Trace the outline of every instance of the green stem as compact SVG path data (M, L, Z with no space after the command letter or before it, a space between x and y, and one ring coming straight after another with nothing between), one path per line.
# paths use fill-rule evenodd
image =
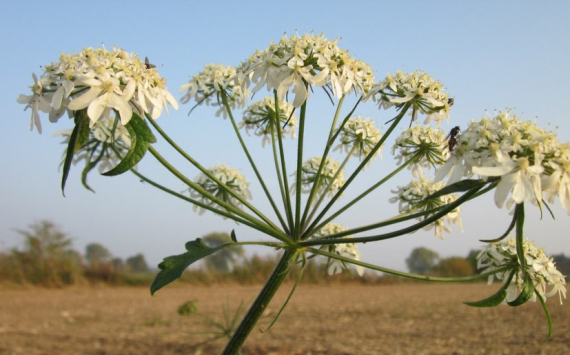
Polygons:
M392 120L393 122L387 131L381 138L374 148L371 150L367 156L352 174L342 187L336 193L334 197L329 202L321 212L315 219L312 223L308 230L313 230L314 226L319 223L319 222L338 199L350 184L354 180L361 170L365 168L369 161L374 157L376 152L380 149L384 142L389 136L404 116L411 105L408 103L403 107L401 112Z
M301 175L302 177L303 154L304 132L306 109L307 101L305 101L301 107L300 114L298 143L297 156L296 189L295 213L294 232L293 236L295 240L299 240L300 236L300 232L301 206L301 197L302 193L301 188L302 184Z
M311 212L308 217L309 222L311 220L326 196L331 187L334 183L336 179L350 159L354 151L359 147L355 144L349 152L342 163L337 170L332 178L328 184L322 192L319 198L313 207Z
M331 147L334 142L333 136L335 135L336 123L340 114L341 109L344 102L345 96L343 95L340 100L337 106L327 141L324 152L322 156L321 163L317 172L316 180L312 187L308 198L306 204L305 208L301 222L301 225L304 226L306 222L308 213L317 189L316 188L318 184L322 170L325 164L326 159L329 151ZM346 117L341 126L342 127L346 122L360 101L359 100L349 115Z
M273 209L283 228L286 230L287 226L280 213L269 191L250 154L240 133L237 125L233 116L231 109L228 104L226 95L224 91L222 91L222 99L223 103L226 108L236 135L244 152L246 155L251 166L255 173L257 178L265 193Z
M396 175L402 170L410 164L414 162L417 158L413 157L400 166L391 173L379 181L374 185L344 206L324 221L317 226L308 230L304 236L305 240L305 235L308 236L312 235L313 230L317 231L324 227L327 224L343 213L355 204L374 190L383 184Z
M148 151L168 170L181 181L208 199L234 214L239 216L262 228L266 229L270 235L283 242L285 242L290 238L284 234L278 229L272 225L266 227L261 221L256 219L248 214L221 200L187 178L169 163L151 146L149 146Z
M284 254L258 296L250 308L237 329L223 351L222 355L233 355L238 353L249 334L253 329L255 325L266 309L269 303L285 279L291 269L291 266L295 263L297 256L297 251L294 249L286 249Z
M131 172L141 180L141 182L145 182L156 188L165 192L173 196L183 200L220 215L226 218L230 218L237 222L248 226L258 230L262 230L258 226L244 219L239 218L235 215L225 211L217 209L211 206L176 192L154 181L142 174L131 168ZM263 229L264 232L269 230L267 229Z
M229 188L213 175L209 170L205 168L189 155L168 136L153 119L147 116L147 121L151 123L153 126L168 143L180 154L193 165L222 188L225 191L231 195L259 217L268 225L276 230L280 229L273 224L274 223L248 202L241 196L231 189ZM166 166L165 164L171 165L162 158L161 163ZM189 180L184 177L184 180L191 181Z
M307 248L306 251L315 254L328 257L352 264L364 267L373 270L411 279L426 281L445 282L463 282L479 280L511 268L510 266L502 267L487 273L463 277L437 277L412 274L378 266L357 260L345 257L335 253L330 253L323 250L312 248Z
M275 131L279 129L274 126L280 127L280 122L278 119L277 122L271 122L271 136L272 146L274 165L276 172L282 200L287 218L288 218L288 226L293 226L292 215L288 203L288 190L285 188L280 169L279 158L277 150L275 135ZM288 234L289 228L285 229Z
M319 245L335 244L358 243L364 243L388 239L411 233L443 217L454 209L458 207L463 203L471 199L483 186L479 186L465 193L455 201L442 207L438 212L411 226L395 231L383 234L365 237L347 238L342 237L378 228L386 225L396 223L396 219L344 231L330 236L326 238L307 240L299 243L299 245L305 247ZM411 219L412 216L408 216L399 220L407 219ZM418 214L419 216L426 214L426 211Z
M287 216L289 222L290 230L294 230L293 216L291 200L290 195L289 185L287 176L286 161L284 153L283 142L282 138L280 122L276 121L277 133L281 164L282 175L283 179L284 188L286 193L284 202L286 210ZM276 89L274 90L275 112L278 118L280 113L279 106L279 102Z

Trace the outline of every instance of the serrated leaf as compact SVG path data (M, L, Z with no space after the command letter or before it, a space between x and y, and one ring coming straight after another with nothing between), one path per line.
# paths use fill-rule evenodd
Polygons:
M235 232L235 230L232 230L230 235L231 239L235 242L237 242L237 238Z
M427 200L435 198L457 192L461 192L470 190L484 185L488 183L488 181L484 181L479 179L468 179L466 180L462 180L450 185L449 185L425 198Z
M134 112L131 120L125 126L130 136L131 144L128 151L119 164L109 171L101 174L107 176L114 176L119 175L128 171L136 165L145 155L149 145L156 142L156 139L152 132L143 119Z
M506 303L510 306L519 306L525 303L532 298L533 295L535 290L534 284L528 273L527 273L525 277L525 278L522 291L516 299L512 301Z
M76 112L74 116L75 125L71 135L70 136L63 165L61 188L62 190L62 194L65 196L64 192L66 181L68 177L72 162L75 154L88 139L89 135L89 118L87 115L85 110L81 110Z
M233 246L235 243L226 243L214 248L208 247L200 237L194 241L189 242L185 245L187 252L182 254L166 257L158 266L160 270L151 285L151 294L153 294L160 289L179 278L187 267L193 263L222 249Z

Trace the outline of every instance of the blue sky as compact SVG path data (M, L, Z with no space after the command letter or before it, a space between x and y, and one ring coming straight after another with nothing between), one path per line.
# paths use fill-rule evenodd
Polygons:
M53 221L74 238L75 249L82 250L90 242L101 242L114 254L123 258L142 252L154 266L165 256L181 253L185 242L213 231L229 231L235 227L243 240L258 240L261 236L209 214L197 216L190 206L143 185L132 175L109 178L92 174L89 180L96 193L84 190L79 181L79 169L72 171L64 199L61 194L59 165L63 148L52 133L72 127L65 119L54 125L43 119L44 133L29 132L29 112L15 101L19 94L28 92L32 72L41 73L39 66L58 60L60 52L75 53L86 47L117 46L151 59L163 77L167 78L170 91L179 99L178 88L209 63L237 65L257 49L261 50L284 34L322 32L329 38L340 38L339 47L349 49L353 56L370 64L379 80L388 72L424 70L442 82L455 101L447 129L457 125L465 127L470 119L480 119L487 110L512 108L521 119L536 120L540 126L557 130L561 141L570 141L569 107L570 83L570 2L484 1L404 1L400 2L364 1L211 2L99 1L94 6L64 1L53 3L25 1L6 5L0 15L1 44L4 52L0 59L1 76L5 85L0 88L0 96L5 132L4 144L0 156L4 172L0 175L2 212L0 216L0 248L5 250L19 244L18 234L14 231L42 219ZM425 246L445 256L462 255L481 245L477 240L497 236L509 225L507 210L496 209L490 196L463 208L464 233L455 230L442 242L430 232L420 232L398 239L361 247L363 259L384 266L406 269L404 261L414 247ZM229 122L215 117L209 108L199 108L188 118L188 104L158 122L194 156L207 167L222 163L245 168L245 161L230 130ZM540 214L533 209L527 213L527 236L550 253L570 253L569 219L565 211L555 205L556 221L547 216L540 220ZM408 183L410 176L405 174L339 221L351 227L374 222L396 213L396 206L388 203L391 187ZM185 188L163 172L148 156L141 165L142 170L180 191ZM387 173L394 164L388 148L361 183L376 181L373 174ZM317 100L309 114L314 116L313 126L318 133L319 121L330 117L331 106ZM368 103L357 114L375 119L380 126L391 117ZM246 143L266 162L258 141L251 136ZM254 200L261 208L267 208L260 190L252 185ZM175 156L165 145L158 144L166 156ZM181 168L193 179L197 172L190 168ZM317 143L307 148L320 152ZM267 252L261 248L251 252Z

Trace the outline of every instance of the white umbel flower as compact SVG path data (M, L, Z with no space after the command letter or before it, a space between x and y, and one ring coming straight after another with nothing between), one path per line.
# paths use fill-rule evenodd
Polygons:
M295 35L288 37L283 36L278 43L271 43L268 49L256 52L237 68L238 77L243 78L245 86L254 85L251 91L256 92L265 86L268 90L277 92L278 100L283 101L287 92L291 91L295 95L291 104L295 107L300 107L309 97L310 91L306 86L330 87L333 95L338 98L351 92L359 94L366 94L374 83L373 73L368 65L351 57L348 52L339 48L336 41L330 41L322 35L306 35L301 36Z
M481 251L477 257L477 264L482 273L492 272L506 266L510 269L490 275L487 283L491 284L495 278L504 282L506 282L511 272L515 271L515 275L508 288L506 302L514 301L522 289L524 281L524 277L517 254L515 238L511 238L505 241L489 244L486 248ZM561 304L563 298L566 298L565 276L560 273L556 268L553 260L546 255L543 250L538 248L531 241L522 242L526 265L525 273L528 274L533 282L535 289L544 299L558 294ZM535 301L536 297L533 293L531 300Z
M142 62L136 54L131 54L121 49L113 48L110 52L103 48L88 48L78 53L69 55L61 54L59 62L45 66L39 81L34 75L35 83L32 87L33 96L20 95L18 102L32 108L32 122L41 133L38 109L50 114L50 121L55 122L67 111L71 112L86 109L92 128L99 119L114 117L115 111L124 126L129 122L134 112L143 118L146 113L155 120L169 104L177 110L178 104L166 88L164 79L160 77L155 68Z

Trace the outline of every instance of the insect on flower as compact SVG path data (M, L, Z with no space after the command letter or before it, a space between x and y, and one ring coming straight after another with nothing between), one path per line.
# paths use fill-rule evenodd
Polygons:
M156 68L156 65L149 63L149 61L148 57L145 57L145 65L147 69Z
M457 144L457 137L461 129L459 126L454 126L456 127L452 128L448 136L447 135L448 145L449 152L451 152Z
M454 104L454 98L449 98L447 102L447 104L450 106L448 107L452 107Z

